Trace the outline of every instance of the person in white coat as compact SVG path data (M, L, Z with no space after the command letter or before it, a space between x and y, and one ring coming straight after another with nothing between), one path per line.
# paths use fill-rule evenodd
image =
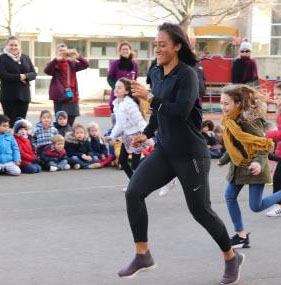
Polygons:
M119 137L122 143L119 159L119 162L129 179L130 179L139 164L142 152L145 147L145 143L144 143L137 147L134 147L132 143L133 138L140 134L143 131L147 124L141 111L139 103L139 99L132 96L131 89L131 81L125 78L120 78L116 83L114 91L116 98L113 102L113 111L115 115L116 119L116 123L110 134L108 138L109 141L113 141L115 138ZM128 160L130 154L133 156L130 164Z

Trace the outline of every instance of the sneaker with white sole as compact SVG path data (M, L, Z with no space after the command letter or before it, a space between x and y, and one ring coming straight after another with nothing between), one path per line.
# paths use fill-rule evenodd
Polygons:
M250 246L249 233L248 233L245 238L240 237L238 234L236 234L231 238L231 242L232 248L238 249L239 248L250 248Z
M54 172L58 170L58 167L54 166L50 166L49 170L50 172Z
M266 216L271 217L281 217L281 205L274 205L274 207L266 213Z
M77 170L80 169L81 165L80 167L80 164L74 164L73 167L73 169Z
M235 256L230 260L229 261L225 261L225 270L222 278L220 282L220 284L227 285L233 284L237 284L238 283L240 278L240 274L241 268L245 260L245 255L242 253L237 252L239 251L234 251Z
M159 196L166 196L171 189L176 186L176 179L174 179L160 189L159 194Z
M133 260L127 267L123 269L118 272L118 276L121 278L125 278L129 279L134 278L137 274L141 272L148 271L155 269L157 266L154 262L149 250L144 254L136 254L135 258Z
M64 168L62 169L66 170L69 170L71 168L69 164L66 164Z
M90 169L96 169L101 168L101 164L99 163L95 163L91 164L87 167Z

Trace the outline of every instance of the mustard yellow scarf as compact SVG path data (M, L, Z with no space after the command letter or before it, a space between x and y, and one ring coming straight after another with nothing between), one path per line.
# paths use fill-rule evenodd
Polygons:
M226 149L230 156L232 163L236 166L243 167L247 167L250 163L257 152L260 151L272 152L274 149L274 143L272 139L267 138L263 137L259 137L242 131L241 127L234 121L240 114L241 110L237 109L232 112L228 116L223 116L222 120L223 130L223 139ZM238 141L241 143L248 157L244 158L241 152L233 143L233 139L231 137L231 135Z

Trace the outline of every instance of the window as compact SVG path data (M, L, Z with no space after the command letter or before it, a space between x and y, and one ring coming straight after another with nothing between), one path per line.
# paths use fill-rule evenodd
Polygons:
M272 16L271 35L271 55L281 55L281 14L279 9L276 9L276 5L272 10Z
M93 57L116 57L117 55L117 43L111 42L92 42L90 45L90 56Z
M51 43L41 42L35 42L35 55L34 57L35 61L35 65L38 69L38 75L45 75L44 73L44 69L47 64L51 59Z
M27 41L21 40L21 47L22 53L23 53L30 56L30 52L29 41Z
M7 39L0 39L0 55L2 53L4 48L5 48Z

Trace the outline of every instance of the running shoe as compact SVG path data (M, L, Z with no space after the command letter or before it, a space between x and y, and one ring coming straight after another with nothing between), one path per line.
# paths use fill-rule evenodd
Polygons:
M232 248L248 248L250 247L249 242L250 244L249 237L249 233L248 233L245 238L240 237L238 234L234 235L231 239L231 242Z
M281 205L274 205L274 207L266 213L266 216L271 217L281 217Z

